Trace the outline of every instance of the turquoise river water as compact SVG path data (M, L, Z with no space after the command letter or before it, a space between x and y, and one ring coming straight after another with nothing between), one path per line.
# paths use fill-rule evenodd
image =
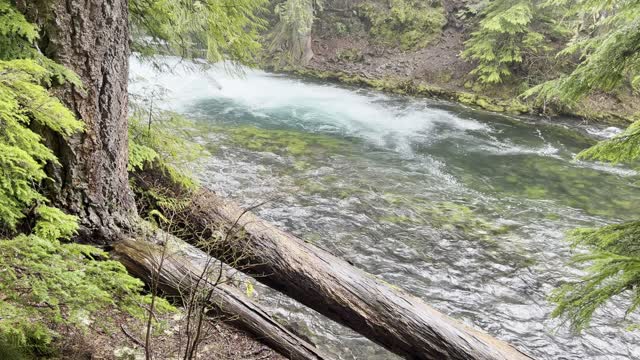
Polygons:
M556 286L579 277L580 270L566 264L573 252L564 237L571 228L606 224L640 217L640 176L632 169L574 160L574 155L599 139L613 135L620 130L559 119L513 117L470 109L457 104L383 94L379 92L254 71L239 77L217 68L204 72L185 71L179 65L173 73L154 74L151 68L132 59L133 93L161 85L168 90L162 105L198 121L198 140L212 152L193 169L198 178L210 188L247 206L267 200L256 213L296 235L421 298L444 313L482 329L540 359L617 359L640 358L640 333L625 330L639 318L624 318L625 297L598 312L590 328L580 334L572 333L563 321L549 317L553 307L547 296ZM395 357L377 345L276 293L258 298L277 316L307 335L325 351L340 359L390 359Z

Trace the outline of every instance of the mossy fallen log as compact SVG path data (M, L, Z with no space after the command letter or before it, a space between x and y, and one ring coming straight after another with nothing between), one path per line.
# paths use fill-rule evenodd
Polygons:
M176 215L180 236L186 239L192 234L192 241L220 232L234 235L220 238L218 245L207 249L212 255L226 262L240 265L246 273L255 276L257 280L283 293L332 319L349 327L393 352L410 359L501 360L529 359L529 357L506 343L460 322L437 311L420 299L392 286L321 249L277 228L248 211L204 188L194 191L187 191L173 184L160 172L149 170L136 175L135 181L138 189L174 198L187 199ZM161 204L146 203L141 206L157 207ZM241 248L242 258L234 258L238 253Z
M114 245L113 254L132 274L149 282L155 277L160 290L171 296L183 296L194 291L203 291L211 294L208 305L224 315L239 327L246 330L283 355L293 360L319 360L328 359L315 346L300 338L275 320L258 304L247 297L239 290L226 281L231 269L192 246L172 237L167 249L163 253L163 247L150 242L131 240L120 241ZM213 269L214 274L203 279L202 275L207 273L206 268ZM162 260L161 272L157 271Z

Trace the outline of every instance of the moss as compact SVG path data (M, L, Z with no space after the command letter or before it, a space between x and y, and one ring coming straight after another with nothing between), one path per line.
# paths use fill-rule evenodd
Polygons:
M357 196L365 192L362 189L354 187L346 187L335 183L337 179L337 177L331 175L319 178L311 178L307 177L294 180L294 184L298 187L299 191L308 194L317 194L326 197L332 197L338 199L346 199L353 196Z
M547 199L559 204L581 210L591 215L603 216L611 218L630 219L637 213L637 203L639 198L636 189L628 185L631 180L584 167L567 166L566 162L552 158L528 156L521 159L521 165L508 168L509 174L505 176L504 186L491 186L490 190L499 189L509 196L525 198L534 200ZM592 185L604 182L610 183L611 187L595 187ZM485 188L482 184L475 182L469 185L481 190Z
M493 243L494 241L490 236L507 234L511 229L506 226L496 226L489 221L476 214L476 212L467 206L448 201L434 202L427 201L419 198L406 198L389 193L385 193L383 197L391 206L397 208L393 214L386 214L378 218L378 221L402 225L411 225L428 224L433 227L447 231L458 232L462 233L467 237L479 239Z
M358 62L363 60L363 55L361 50L360 49L352 48L348 48L346 49L342 49L337 52L336 56L339 60L347 62Z
M329 189L321 183L317 181L311 179L305 178L300 179L295 179L294 183L299 189L305 193L312 194L319 194L327 192Z
M489 111L498 112L504 112L505 108L501 105L497 104L491 99L484 97L478 97L476 104L477 105L482 108Z
M634 121L634 116L610 111L595 111L590 107L578 109L555 109L550 105L542 109L542 104L526 103L517 98L499 98L500 94L478 95L487 91L484 87L477 85L470 81L465 84L465 88L471 87L472 92L451 90L407 79L386 77L380 78L369 78L356 74L337 71L327 71L310 68L292 67L278 67L271 65L264 65L264 69L280 72L290 73L305 77L338 82L351 85L369 87L380 91L405 95L419 96L449 100L495 112L504 112L512 114L531 114L544 113L548 115L560 115L590 119L597 122L618 126L627 126Z
M566 109L560 114L571 116L575 116L614 126L622 127L626 127L635 121L634 115L632 115L617 113L614 111L608 111L596 110L591 106L587 105L575 110L570 110Z
M505 177L505 181L506 181L513 184L517 184L519 182L519 178L517 176L513 175L509 175Z
M505 107L505 111L508 113L515 114L521 114L530 112L531 108L526 104L517 99L513 99L509 101L508 102Z
M457 101L463 104L468 105L474 105L476 101L476 95L469 93L460 93L457 97Z
M340 178L336 175L328 175L322 178L322 182L326 184L329 184L337 182Z
M237 145L249 150L258 151L267 151L282 155L305 156L337 151L348 144L345 142L329 136L289 130L264 129L252 126L241 126L232 128L226 127L217 128L218 131L227 134L230 140ZM297 162L293 165L297 168L302 169L307 167L309 163L301 162Z
M377 219L381 222L386 222L396 224L408 224L413 223L416 221L414 219L404 215L386 215L388 216L383 216Z
M540 186L527 186L525 189L525 193L527 197L527 198L534 199L542 199L546 197L547 196L547 192L545 188Z
M444 228L453 228L461 230L466 234L475 235L482 235L491 234L495 235L507 233L509 228L495 226L486 220L476 215L473 210L466 206L450 202L440 202L427 209L423 209L426 214L430 215L436 224Z
M546 213L544 217L547 219L552 220L560 220L560 216L558 214L552 213Z
M345 190L341 190L337 193L337 197L341 199L345 199L350 197L352 195L349 191Z

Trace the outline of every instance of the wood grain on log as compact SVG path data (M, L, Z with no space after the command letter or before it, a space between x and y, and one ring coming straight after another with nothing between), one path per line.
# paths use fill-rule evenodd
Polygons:
M181 219L185 226L182 230L182 237L191 232L200 236L209 229L227 228L226 232L239 233L239 236L224 238L219 247L208 250L212 255L230 263L240 262L247 273L256 276L257 280L283 293L332 319L349 327L393 352L410 359L454 359L458 360L477 359L529 359L529 357L506 343L460 322L435 310L420 299L388 284L339 258L280 229L206 189L201 189L192 196L190 204L182 210ZM150 171L139 175L137 182L142 188L168 182L160 173ZM242 260L229 258L229 248L243 249ZM183 197L187 195L174 187L168 190L171 196Z
M321 360L329 358L312 345L297 336L276 321L259 305L244 295L241 291L224 281L215 282L220 279L217 272L213 275L214 279L200 281L205 265L209 264L209 269L221 269L224 278L231 270L201 251L173 237L169 247L165 253L161 271L157 274L158 265L163 255L163 247L148 242L129 240L118 242L113 249L114 257L124 264L130 273L148 281L152 278L152 274L156 274L159 287L165 294L177 296L195 291L211 292L210 305L229 317L238 326L250 332L258 339L290 359L299 360Z

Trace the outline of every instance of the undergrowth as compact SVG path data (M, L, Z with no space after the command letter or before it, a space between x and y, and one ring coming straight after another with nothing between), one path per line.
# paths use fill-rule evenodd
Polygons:
M358 13L369 25L369 33L381 43L389 45L398 46L404 50L410 50L424 47L441 34L442 29L446 22L445 11L438 1L433 3L423 1L411 0L390 0L388 8L382 8L370 3L364 3L358 7Z
M58 356L54 342L61 336L54 330L61 325L86 329L98 319L102 310L111 307L141 318L145 314L141 304L149 299L141 293L143 286L142 282L128 275L124 267L117 262L109 260L106 252L95 247L70 242L78 228L77 218L52 205L43 190L43 183L53 181L45 171L45 166L59 163L54 152L45 145L42 137L34 128L45 128L66 138L82 131L83 125L50 91L53 87L70 83L81 91L80 80L75 74L41 55L34 44L38 37L38 29L27 21L8 0L0 0L0 114L0 216L0 359L13 359ZM161 308L168 308L168 304L163 303Z

